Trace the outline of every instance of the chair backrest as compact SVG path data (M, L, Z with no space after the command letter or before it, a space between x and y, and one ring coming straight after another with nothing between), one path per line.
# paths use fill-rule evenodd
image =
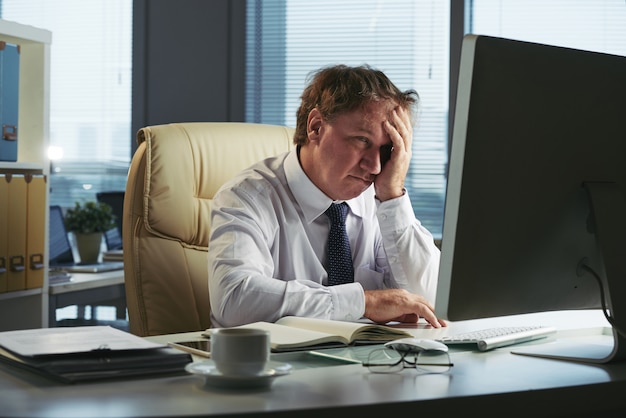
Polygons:
M130 330L133 334L144 336L202 330L210 327L207 253L210 228L210 211L212 198L223 183L245 168L264 158L285 152L293 148L293 129L281 126L228 122L217 123L203 122L191 122L152 126L140 129L137 136L138 147L132 159L124 199L123 226L124 271Z

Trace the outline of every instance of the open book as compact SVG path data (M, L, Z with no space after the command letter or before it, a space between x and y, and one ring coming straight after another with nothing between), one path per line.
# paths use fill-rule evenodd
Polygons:
M273 352L305 350L334 347L343 347L348 345L381 343L405 337L411 337L411 334L403 330L383 325L366 323L340 321L301 317L288 316L280 319L275 323L263 322L256 322L241 326L239 328L258 328L270 331L271 337L271 348ZM210 329L204 334L210 337Z

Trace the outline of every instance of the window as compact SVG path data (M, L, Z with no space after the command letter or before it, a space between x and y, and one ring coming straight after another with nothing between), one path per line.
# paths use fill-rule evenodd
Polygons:
M553 0L549 1L535 0L472 0L468 32L533 42L626 56L626 2L622 0Z
M441 235L446 177L448 142L450 9L463 3L437 0L320 0L313 2L294 0L247 0L246 121L295 125L295 115L300 93L310 72L322 66L338 63L357 64L368 63L386 72L401 89L416 89L421 96L421 118L414 137L414 158L407 181L407 188L417 215L437 238ZM62 151L63 158L52 161L50 203L70 207L76 200L94 199L97 191L124 190L130 157L131 119L132 0L0 0L2 18L50 30L53 35L51 58L50 144L53 150ZM626 2L621 0L466 0L466 31L604 52L626 55Z
M2 0L0 16L4 19L52 31L50 82L50 142L51 150L50 203L66 207L73 206L75 201L95 200L95 192L110 190L124 190L130 160L131 116L131 57L132 35L132 0Z
M352 65L369 64L385 72L401 90L416 89L421 100L420 121L414 137L413 150L414 159L406 185L419 219L437 236L441 235L447 149L449 7L447 2L428 0L399 0L391 1L369 0L319 0L311 3L295 0L248 0L246 119L251 122L282 124L295 127L295 115L299 102L299 97L311 72L323 66L341 63Z
M463 3L434 0L319 0L313 3L294 0L248 0L246 119L252 122L284 124L295 127L295 114L307 75L319 67L337 63L355 65L367 63L384 71L402 89L414 88L421 96L421 116L414 138L413 160L406 184L416 215L435 237L440 237L442 229L448 147L449 74L450 8ZM622 0L556 0L548 2L540 0L467 0L465 4L466 32L477 33L617 54L626 55L626 3Z

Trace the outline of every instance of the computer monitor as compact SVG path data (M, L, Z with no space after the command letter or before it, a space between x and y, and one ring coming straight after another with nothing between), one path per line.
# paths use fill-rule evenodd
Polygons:
M572 352L539 353L544 356L602 363L626 358L626 202L626 57L485 36L468 35L463 39L456 106L455 110L444 215L441 264L435 307L437 316L453 321L547 311L601 308L603 299L613 326L614 346L572 347Z

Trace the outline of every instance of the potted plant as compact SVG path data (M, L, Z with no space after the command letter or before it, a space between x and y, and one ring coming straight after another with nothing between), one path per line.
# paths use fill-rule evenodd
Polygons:
M74 207L67 210L64 219L65 225L67 230L75 234L77 248L80 258L80 263L90 263L98 261L101 247L103 234L116 226L115 217L110 206L102 202L88 201L83 204L76 202Z

